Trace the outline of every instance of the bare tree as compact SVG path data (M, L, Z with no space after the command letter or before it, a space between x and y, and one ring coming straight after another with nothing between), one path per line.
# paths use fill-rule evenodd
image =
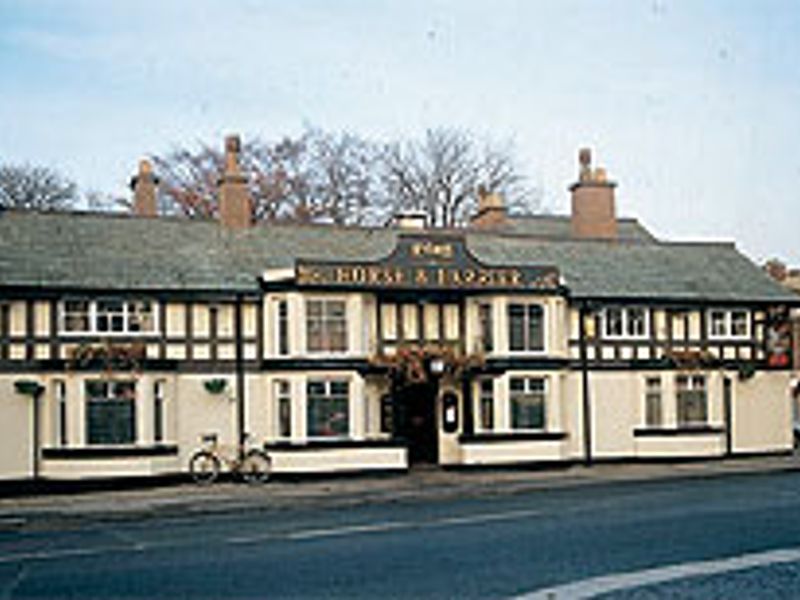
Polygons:
M385 146L381 159L383 179L387 194L395 198L399 207L421 210L427 214L429 225L436 227L452 227L463 225L476 208L477 188L482 185L488 192L497 192L503 195L509 207L528 212L538 202L534 191L525 184L524 179L516 167L511 143L501 145L490 141L482 143L472 135L457 129L434 129L427 131L423 139L392 143Z
M529 210L536 198L516 168L511 146L482 142L468 132L446 129L429 130L423 139L380 144L349 133L332 133L311 127L297 137L286 137L276 142L249 140L241 148L242 169L248 176L255 220L323 221L339 224L380 224L401 208L421 209L427 212L431 226L451 227L463 224L475 208L477 187L482 184L488 191L502 193L510 207ZM225 158L220 150L201 143L197 150L179 149L153 159L162 182L161 192L164 211L195 217L208 217L216 214L218 181Z
M72 208L77 200L77 186L58 172L50 168L25 164L21 165L0 165L0 207L46 210Z

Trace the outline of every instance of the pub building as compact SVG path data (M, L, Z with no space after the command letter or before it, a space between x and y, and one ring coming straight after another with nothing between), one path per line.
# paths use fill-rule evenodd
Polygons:
M387 227L352 227L321 224L251 223L247 181L239 166L239 138L230 137L220 181L218 220L196 220L156 215L158 178L145 160L132 181L134 214L3 211L0 217L0 476L4 480L150 476L187 472L189 459L209 433L234 446L244 439L269 451L276 474L410 469L421 463L452 467L720 457L792 451L790 312L800 301L729 244L660 241L636 219L616 218L615 185L581 150L577 183L572 184L570 216L508 215L500 196L481 191L478 211L464 229L429 229L422 214L398 214Z

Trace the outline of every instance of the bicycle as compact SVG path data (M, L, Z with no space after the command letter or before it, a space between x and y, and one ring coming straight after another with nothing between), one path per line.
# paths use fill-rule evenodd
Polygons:
M205 434L200 437L204 448L194 453L189 462L190 475L197 484L208 485L216 481L219 476L223 462L231 473L239 474L244 481L250 484L260 484L268 481L271 475L272 461L267 453L257 448L245 448L244 444L234 445L225 445L219 444L217 434ZM245 434L243 442L250 436Z

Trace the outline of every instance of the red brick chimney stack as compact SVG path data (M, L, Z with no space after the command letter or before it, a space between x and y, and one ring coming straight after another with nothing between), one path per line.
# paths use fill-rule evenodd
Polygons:
M572 210L571 217L572 235L577 238L617 240L617 225L615 205L615 191L616 183L607 180L605 169L601 168L592 168L591 149L584 148L579 151L579 163L580 167L578 181L569 187L572 194Z
M252 201L250 196L246 177L241 171L239 160L241 145L239 135L226 136L225 143L225 150L224 171L219 182L219 217L223 226L235 230L248 228L252 223Z
M478 209L475 215L471 217L470 222L471 226L478 228L494 228L504 226L508 224L508 219L507 210L502 196L496 192L490 192L482 184L478 189Z
M134 214L141 216L153 217L157 215L157 192L158 178L154 175L151 163L146 159L140 161L139 166L138 173L131 178L130 186L134 193L133 206L133 210Z

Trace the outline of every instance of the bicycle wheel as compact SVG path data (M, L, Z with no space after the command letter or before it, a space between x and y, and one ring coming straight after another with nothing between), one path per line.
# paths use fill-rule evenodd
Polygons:
M210 452L203 450L195 453L190 460L190 472L194 481L199 484L212 484L217 478L220 471L220 460Z
M260 450L254 449L248 452L244 458L240 466L240 472L244 481L251 484L258 484L267 482L270 478L272 465L270 457L264 452Z

